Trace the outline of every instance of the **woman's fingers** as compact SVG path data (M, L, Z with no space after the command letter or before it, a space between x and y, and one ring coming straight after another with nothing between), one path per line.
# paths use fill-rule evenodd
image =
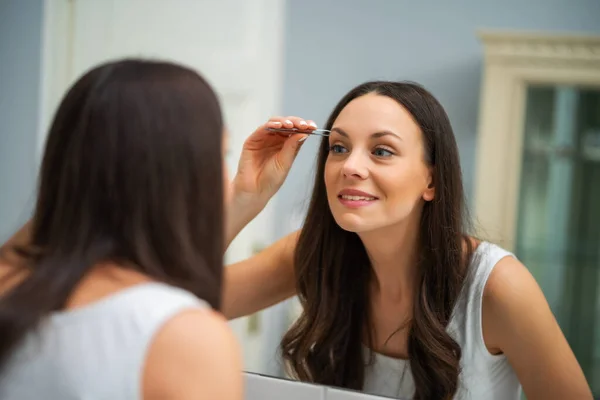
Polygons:
M280 166L287 175L301 147L305 140L309 136L306 134L295 134L288 138L285 142L281 151L280 158Z
M301 130L311 131L317 128L317 126L315 122L311 120L307 120L299 117L293 116L284 117L277 116L270 118L266 125L271 128L283 128L290 129L295 128Z

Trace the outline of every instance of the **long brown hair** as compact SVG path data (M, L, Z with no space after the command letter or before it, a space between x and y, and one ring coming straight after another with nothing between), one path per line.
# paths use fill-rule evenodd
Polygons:
M419 237L422 262L419 266L420 279L414 301L413 318L410 324L408 343L410 365L416 388L415 399L448 399L457 392L461 350L459 344L445 331L463 284L473 249L465 234L467 222L458 149L448 117L440 103L425 89L412 82L365 82L347 93L334 109L324 128L331 129L340 112L353 99L370 93L374 93L392 98L409 111L420 128L424 138L425 162L432 167L436 190L434 200L425 203L421 217ZM325 137L321 142L312 197L306 218L300 234L294 257L298 296L304 311L282 339L281 348L284 360L291 371L300 380L361 390L364 382L363 338L371 348L370 326L368 285L371 275L371 265L365 249L357 234L345 231L337 225L328 206L324 176L325 163L328 155L328 142ZM466 243L466 257L463 247Z
M84 276L99 262L114 262L158 280L189 290L215 307L220 308L222 273L223 227L222 117L218 99L208 83L194 71L171 63L147 60L121 60L96 67L81 77L68 92L62 101L50 129L41 167L37 201L32 222L30 244L17 250L24 260L17 270L27 272L25 279L0 297L0 365L4 365L14 348L48 313L63 309L72 292Z

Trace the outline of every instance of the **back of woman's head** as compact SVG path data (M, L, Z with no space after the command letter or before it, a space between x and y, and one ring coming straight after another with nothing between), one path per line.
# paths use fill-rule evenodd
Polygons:
M393 99L409 113L421 132L423 161L431 168L435 193L433 200L423 202L418 235L419 279L415 294L412 319L409 326L408 349L412 373L416 384L416 399L446 399L456 391L459 371L460 347L445 331L463 283L471 252L470 242L466 241L467 257L462 250L466 233L462 181L458 149L449 120L441 104L425 89L413 82L366 82L353 89L337 104L327 122L325 128L331 130L340 114L349 103L362 96L373 94ZM328 203L327 190L324 178L327 160L330 155L328 138L324 138L319 149L316 175L311 202L295 253L295 265L298 282L297 290L304 312L284 337L281 345L284 358L294 374L305 380L357 389L362 389L364 378L363 339L371 346L368 284L372 277L370 261L364 246L356 233L344 230L337 224Z
M222 273L223 225L222 117L218 100L208 83L192 70L166 62L138 60L123 60L102 65L89 71L74 84L61 103L50 130L41 167L38 198L32 222L30 244L18 250L25 260L18 269L27 271L25 279L0 297L0 362L4 361L19 340L48 313L62 308L79 281L98 263L114 263L140 272L152 278L190 290L216 308L220 306Z

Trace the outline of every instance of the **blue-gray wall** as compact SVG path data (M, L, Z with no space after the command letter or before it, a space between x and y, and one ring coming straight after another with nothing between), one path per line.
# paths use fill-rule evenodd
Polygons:
M472 192L473 164L475 146L482 53L474 31L480 28L517 29L562 32L600 33L600 0L461 0L453 1L425 0L417 2L402 0L287 0L283 113L313 118L321 125L340 97L354 85L370 79L410 79L424 84L441 100L450 115L460 146L467 192ZM0 240L15 229L26 217L31 205L36 173L35 148L38 127L43 0L0 0ZM316 139L312 138L306 143L288 180L277 197L277 217L276 237L296 227L310 192Z
M317 120L322 125L337 101L351 88L364 81L373 79L412 80L424 85L434 93L446 108L454 128L460 148L467 194L472 193L472 186L482 60L482 48L476 36L476 29L485 28L600 34L600 0L464 0L450 1L428 0L417 1L397 0L288 0L285 49L284 92L283 110L285 115L296 115ZM287 182L276 199L278 217L277 236L286 233L298 223L298 214L291 222L289 215L302 212L310 192L317 139L312 137L304 146Z
M43 17L43 0L0 0L0 242L4 239L24 222L31 208L35 186L37 162L35 157L40 103L42 21Z

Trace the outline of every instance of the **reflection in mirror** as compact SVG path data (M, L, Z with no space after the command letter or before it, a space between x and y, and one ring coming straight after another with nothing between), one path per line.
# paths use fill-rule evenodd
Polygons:
M593 182L599 124L598 91L588 86L527 85L526 104L521 108L523 137L515 157L522 157L518 176L516 228L504 242L488 241L485 232L472 241L457 243L474 245L468 263L452 262L458 233L471 233L469 226L452 225L456 219L444 221L444 216L461 209L458 191L444 192L454 180L453 168L461 166L452 151L453 133L436 101L417 86L395 85L366 85L336 107L331 107L344 93L329 96L330 103L315 98L308 109L321 116L320 127L333 130L330 138L308 141L297 162L302 172L310 171L313 154L318 153L316 172L311 203L296 249L297 276L300 299L289 300L278 326L282 344L269 342L269 370L257 371L286 379L311 382L397 398L411 398L419 390L423 398L454 394L459 398L487 398L492 390L503 398L520 399L523 383L534 396L561 393L589 398L589 384L599 394L597 337L599 254L593 250L600 219L593 212ZM440 98L454 124L457 145L463 155L464 187L468 194L473 186L471 138L465 137L465 131L475 132L477 104L450 89L445 90L432 78L413 71L407 78L418 78ZM504 353L514 351L512 337L520 328L533 332L527 341L549 343L568 359L561 375L554 375L558 360L544 348L529 348L526 356L544 360L547 370L538 370L554 384L544 386L522 381ZM485 311L484 287L496 287L500 302L509 291L493 271L510 271L511 280L523 282L522 293L506 310ZM298 175L290 174L293 185L284 186L280 193L287 215L306 205L304 193L299 200ZM447 70L461 83L457 86L477 88L478 75ZM553 322L555 317L568 340L546 336L541 326ZM524 312L533 304L546 304L551 308L536 320ZM289 102L302 111L301 95L292 91ZM504 96L501 86L489 86L486 96ZM542 289L543 297L529 280L524 266L528 268ZM428 229L417 235L428 215L435 214ZM514 356L522 369L533 368L525 359ZM435 200L444 195L440 213L435 212ZM504 179L490 179L486 185L502 186ZM554 146L553 155L533 153ZM465 275L451 269L451 265L464 266ZM501 190L497 202L514 192ZM504 166L493 162L486 167L496 170ZM499 324L513 316L515 325ZM447 133L442 137L430 134L436 130ZM328 120L323 111L334 109ZM443 158L445 169L436 169ZM504 118L498 108L495 118ZM434 116L423 110L437 110ZM371 135L385 131L392 135Z
M497 394L509 399L519 397L520 386L513 370L505 359L490 361L491 344L470 339L480 336L483 288L493 267L503 258L511 259L510 253L496 245L468 237L458 152L453 132L443 107L426 89L415 83L378 81L361 84L345 95L335 107L324 128L333 132L321 141L311 202L299 236L291 243L295 246L293 259L301 313L282 338L280 349L288 376L302 381L341 387L394 398L446 398L453 395L484 397L493 387ZM517 265L514 258L505 263L507 269Z
M516 336L518 320L506 317L531 301L544 302L530 282L523 285L521 296L515 301L505 301L512 292L500 275L490 273L492 269L506 271L515 279L526 280L525 271L511 253L494 244L469 236L457 146L451 125L442 106L431 93L417 83L378 81L359 85L342 97L325 124L331 135L321 140L310 206L299 236L292 242L296 287L302 311L281 339L280 351L289 377L300 381L340 387L393 398L465 398L470 395L480 399L490 394L509 399L517 399L522 390L513 367L501 353L512 348L505 343L532 338ZM530 332L535 335L553 316L548 312L532 320ZM485 308L483 288L491 285L494 289L490 296L504 307ZM537 356L534 347L528 356ZM504 342L504 334L512 340Z

